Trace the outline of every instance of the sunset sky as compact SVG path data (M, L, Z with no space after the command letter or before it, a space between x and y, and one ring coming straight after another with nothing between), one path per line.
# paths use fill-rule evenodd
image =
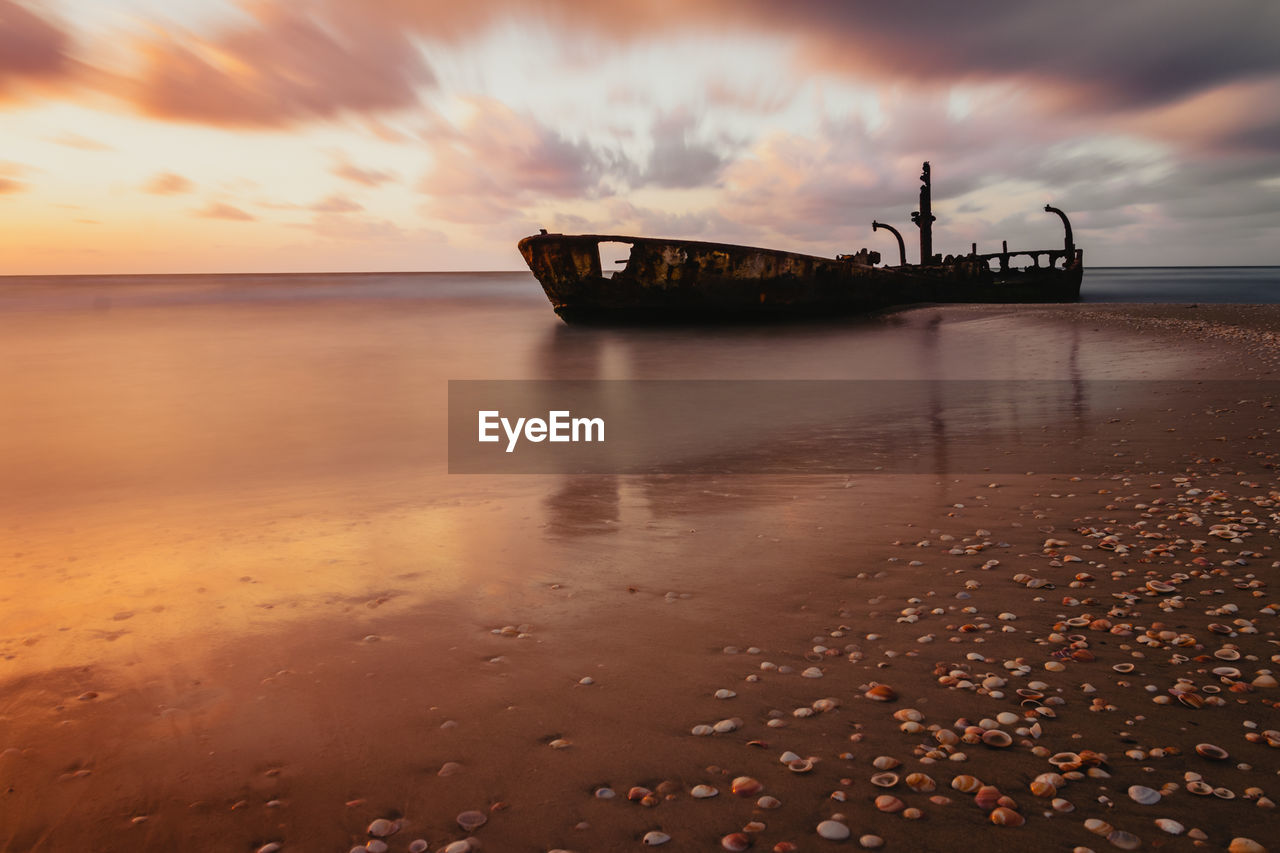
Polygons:
M0 0L0 274L31 273L522 269L515 242L538 229L714 239L829 255L868 246L894 257L892 237L869 229L873 217L898 225L910 243L920 161L933 162L937 249L1059 246L1062 229L1042 208L1049 201L1070 213L1089 265L1280 264L1280 4L1272 0L866 3L807 0L135 0Z

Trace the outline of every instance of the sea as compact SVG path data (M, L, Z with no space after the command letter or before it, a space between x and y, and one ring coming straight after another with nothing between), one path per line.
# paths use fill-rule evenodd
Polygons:
M699 675L727 642L754 642L761 623L804 638L838 599L825 593L861 570L862 544L898 537L913 506L948 515L1029 471L1093 471L1093 461L1140 466L1159 439L1182 441L1185 425L1136 420L1130 392L1116 397L1113 383L1216 381L1213 341L1152 334L1104 311L1065 321L1057 308L930 308L805 323L666 328L590 328L562 324L528 272L0 277L0 689L10 796L0 803L0 849L197 849L197 838L248 851L282 835L301 849L334 849L362 839L373 816L455 812L501 797L515 806L485 831L501 833L504 820L577 822L576 809L525 808L524 790L569 802L605 779L643 779L652 774L615 769L651 737L688 730L649 710L659 681L684 698L711 692ZM691 475L561 471L464 473L451 470L450 389L463 382L571 380L620 390L609 399L636 408L633 381L684 382L681 459L713 461ZM1083 286L1085 303L1170 302L1196 326L1194 304L1280 302L1280 268L1090 269ZM720 403L724 387L749 402L803 380L807 389L874 388L835 423L777 396L750 422ZM792 569L816 573L812 618L798 596L766 617ZM860 474L832 468L833 449L871 450L884 473ZM580 743L566 753L578 776L545 772L548 736ZM999 500L1044 502L1078 490L1063 474L1034 497L1003 488ZM1048 468L1052 448L1081 449L1085 464ZM1031 437L1023 456L1005 456L995 437ZM979 506L964 527L1008 525ZM563 708L598 700L584 716L562 724ZM924 461L920 477L891 467L905 457ZM1212 385L1227 404L1259 395ZM1230 409L1196 396L1192 414ZM278 790L283 808L261 807Z

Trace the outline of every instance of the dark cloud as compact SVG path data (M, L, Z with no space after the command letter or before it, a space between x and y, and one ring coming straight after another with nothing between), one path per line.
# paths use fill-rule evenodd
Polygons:
M235 126L278 126L306 120L331 118L347 112L375 112L412 106L418 102L417 89L435 80L414 42L404 33L351 7L298 4L261 4L253 7L253 22L205 40L186 34L160 34L138 46L145 65L140 76L123 87L124 94L146 113L159 118Z
M194 184L188 179L181 175L170 172L164 172L154 176L143 185L143 190L148 193L160 195L170 195L191 192L194 188Z
M596 147L584 141L572 141L551 128L496 101L481 98L473 103L473 113L460 128L437 127L427 139L435 163L418 188L436 199L428 208L434 216L448 221L472 223L510 218L518 212L520 205L538 199L572 199L605 197L615 192L612 182L634 176L635 167L621 155Z
M235 221L255 221L256 217L238 208L228 204L219 202L213 202L195 213L196 215L207 218Z
M667 188L689 188L714 184L727 159L712 146L694 139L698 121L688 113L678 112L658 118L652 129L653 149L648 164L639 180L640 184L650 184Z
M48 81L69 73L70 67L67 55L71 40L63 30L27 7L11 0L0 0L0 96L24 82Z

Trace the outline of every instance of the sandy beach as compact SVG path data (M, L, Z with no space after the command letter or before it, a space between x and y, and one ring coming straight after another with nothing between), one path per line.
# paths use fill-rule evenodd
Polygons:
M1237 837L1273 846L1278 777L1277 599L1270 584L1280 563L1280 486L1275 414L1280 398L1280 312L1277 306L1078 305L921 307L873 322L866 335L891 337L934 322L1018 377L1193 380L1199 390L1156 405L1140 398L1095 423L1095 455L1074 471L946 474L457 477L443 473L439 380L461 377L436 364L431 382L414 374L429 352L406 348L395 385L369 387L333 355L343 394L327 386L298 405L320 433L275 434L294 413L281 403L277 421L209 420L221 407L214 386L169 410L168 430L208 429L208 443L278 439L241 469L196 465L139 419L122 424L102 455L60 469L75 408L45 408L47 422L6 420L7 473L24 487L5 505L7 583L0 608L0 851L614 851L661 842L662 850L957 850L1249 849ZM601 376L645 338L595 343L576 330L538 342L544 368ZM275 381L315 365L290 362L310 339L296 321L280 330ZM333 455L365 423L393 424L407 436ZM101 460L155 465L146 494ZM11 362L7 379L35 401L51 377L18 377ZM1075 341L1070 362L1045 341ZM227 382L253 383L248 365ZM205 489L178 488L197 474Z

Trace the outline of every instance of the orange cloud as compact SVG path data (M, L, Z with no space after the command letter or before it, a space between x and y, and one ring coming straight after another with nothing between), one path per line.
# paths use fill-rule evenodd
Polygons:
M65 132L57 136L51 137L47 141L68 147L86 151L110 151L115 150L112 146L97 140L89 138L75 132Z
M363 211L363 206L344 196L333 194L310 206L311 210L321 213L329 213L336 214Z
M135 46L142 59L142 71L135 79L118 85L121 93L146 114L157 118L233 126L279 126L302 120L332 118L346 112L378 112L416 105L418 88L435 82L416 45L402 32L349 7L294 7L300 5L263 3L251 8L253 22L206 39L182 32L161 32Z
M65 32L47 20L12 0L0 0L0 97L10 92L22 83L48 81L68 73L70 69L67 53L70 40Z
M357 166L344 159L332 168L332 173L340 178L367 186L374 187L395 178L394 173L371 169L365 169Z
M218 202L220 203L211 203L204 208L196 212L196 215L206 218L220 219L234 221L255 221L256 217L234 206Z
M23 191L27 188L25 183L8 178L0 177L0 194L9 194Z
M144 192L160 195L167 195L190 192L194 189L194 184L188 179L178 174L170 172L164 172L156 175L143 186Z

